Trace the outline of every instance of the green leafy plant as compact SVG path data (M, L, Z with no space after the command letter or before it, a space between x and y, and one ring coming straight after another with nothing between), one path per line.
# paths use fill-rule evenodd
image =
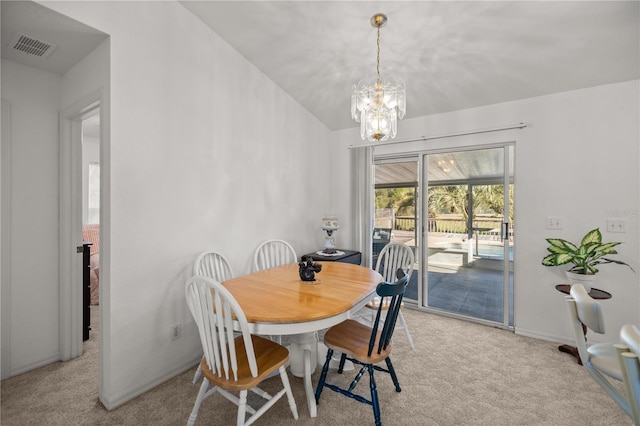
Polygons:
M549 244L547 250L551 253L543 258L542 265L547 266L558 266L566 264L570 264L574 265L567 271L577 274L592 275L598 273L597 265L611 263L628 266L633 271L632 267L626 263L606 256L618 254L614 248L622 242L616 242L602 243L602 235L598 227L590 231L583 237L579 246L563 239L553 238L545 239Z

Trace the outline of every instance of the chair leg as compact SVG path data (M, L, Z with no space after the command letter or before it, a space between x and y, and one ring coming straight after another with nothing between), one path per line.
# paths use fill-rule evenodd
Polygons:
M338 374L342 374L344 370L344 366L346 361L346 354L342 353L341 356L338 369Z
M199 381L202 376L202 373L201 366L199 363L193 379L192 383L195 384Z
M201 403L205 399L209 383L205 378L202 383L198 394L187 423L188 426L193 426L196 420Z
M396 392L401 392L401 388L396 374L392 364L391 360L388 356L385 360L387 367L388 370L391 376L396 389Z
M237 426L243 426L245 423L245 419L247 404L247 395L248 391L246 390L242 390L239 394L239 398L237 418Z
M374 377L374 369L373 365L368 365L369 376L370 380L371 400L374 413L375 423L376 426L381 426L380 410L377 391L376 385Z
M281 379L284 387L286 391L287 396L291 411L293 415L296 420L298 419L298 415L297 408L292 392L291 388L286 371L285 367L283 366L279 368L279 370Z
M409 344L410 348L414 350L414 344L408 328L402 312L400 309L399 314L399 318L400 320Z
M322 369L321 375L317 386L315 394L316 404L318 404L325 383L326 377L331 359L333 354L333 349L328 348L326 359Z

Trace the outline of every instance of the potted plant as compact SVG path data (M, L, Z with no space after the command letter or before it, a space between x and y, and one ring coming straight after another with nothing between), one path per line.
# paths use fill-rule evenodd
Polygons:
M558 266L566 264L570 264L574 265L566 272L571 283L579 282L584 285L586 290L590 292L590 283L595 277L598 271L597 265L611 263L628 266L633 271L630 265L622 261L614 259L608 256L618 254L614 247L622 243L616 242L602 243L602 235L598 227L590 231L583 237L579 246L563 239L555 238L547 238L546 240L549 244L547 250L551 253L543 258L542 265L547 266Z

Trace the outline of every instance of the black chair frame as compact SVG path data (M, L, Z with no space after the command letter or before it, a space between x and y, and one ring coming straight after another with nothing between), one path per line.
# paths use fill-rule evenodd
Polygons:
M342 374L346 360L362 366L347 390L326 382L328 369L334 350L329 347L327 355L315 393L316 403L318 404L322 392L325 387L373 407L376 426L381 425L380 412L376 382L374 378L374 370L381 371L390 374L394 384L396 392L401 392L401 387L389 356L385 357L386 368L356 359L344 353L341 356L337 374ZM409 278L402 269L398 269L396 274L399 279L396 283L383 282L377 286L376 291L381 300L371 332L368 347L367 356L371 356L375 349L378 355L389 347L400 309L402 300ZM366 370L368 371L370 382L371 400L353 392ZM391 298L388 307L386 319L383 324L379 339L377 339L384 298Z

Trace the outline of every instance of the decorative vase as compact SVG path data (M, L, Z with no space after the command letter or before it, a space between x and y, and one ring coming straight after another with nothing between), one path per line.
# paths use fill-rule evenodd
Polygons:
M566 275L568 280L570 284L575 284L577 283L582 284L586 291L590 293L592 284L596 277L596 275L592 275L578 274L566 271Z

